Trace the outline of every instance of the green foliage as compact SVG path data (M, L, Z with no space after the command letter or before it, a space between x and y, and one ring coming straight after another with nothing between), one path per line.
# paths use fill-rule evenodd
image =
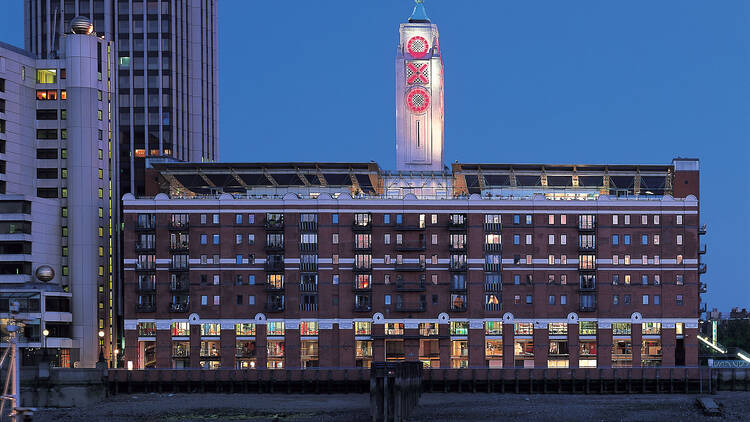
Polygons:
M721 344L727 347L738 347L746 351L750 351L750 320L728 320L728 321L720 323L718 327L718 339Z

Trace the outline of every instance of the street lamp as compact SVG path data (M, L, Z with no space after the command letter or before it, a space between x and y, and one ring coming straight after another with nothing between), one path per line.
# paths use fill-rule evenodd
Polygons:
M49 330L45 328L42 332L42 338L43 356L43 360L46 361L47 360L47 356L46 339L49 335L50 334Z
M104 340L103 340L105 333L101 330L98 332L100 347L99 362L105 362L104 357L103 344Z

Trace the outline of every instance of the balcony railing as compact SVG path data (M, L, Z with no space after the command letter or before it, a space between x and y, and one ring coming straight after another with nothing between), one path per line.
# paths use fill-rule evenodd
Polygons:
M372 264L370 263L354 263L353 266L353 271L361 273L368 273L372 271Z
M169 271L178 272L189 271L189 265L186 263L171 263L169 269Z
M151 303L152 304L137 304L136 307L136 312L155 312L155 304Z
M301 262L300 265L300 271L305 272L317 272L318 270L318 263L316 262Z
M371 283L357 283L355 280L353 287L353 291L358 292L367 292L371 291L372 287Z
M149 252L153 252L155 249L155 243L153 242L136 242L135 249L136 253Z
M462 244L450 244L449 247L449 251L452 252L458 253L462 253L466 252L467 247L465 242Z
M353 308L354 312L369 312L373 309L372 308L371 304L359 304L355 303Z
M189 224L188 222L176 221L170 221L169 226L168 224L168 229L174 231L181 231L188 230L189 228Z
M187 280L172 280L174 281L170 281L170 291L173 292L185 292L189 290L189 281Z
M136 222L135 230L138 231L152 231L156 229L156 226L155 222L145 222L147 223L138 222L137 224Z
M149 282L144 282L138 283L137 290L139 292L144 293L149 292L153 292L156 290L156 286L155 282L151 281Z
M426 302L411 303L397 302L395 308L396 311L401 312L424 312L426 308Z
M266 283L265 286L265 290L268 291L283 291L284 289L284 283Z
M264 226L266 230L273 231L283 230L284 228L284 224L283 220L268 220L268 218L265 222Z
M595 245L583 245L579 244L578 249L579 252L594 252L597 250L596 249Z
M449 267L450 271L462 272L467 271L468 265L466 262L454 261L449 263Z
M313 221L301 221L299 224L299 228L301 232L316 232L318 227L317 222Z
M236 347L235 357L238 358L252 358L256 356L256 350L245 347Z
M466 282L457 283L451 282L449 288L450 292L465 292L467 289Z
M394 228L398 231L420 231L425 230L425 225L423 224L415 224L397 223Z
M707 293L707 287L706 283L700 283L700 288L699 292L702 293Z
M498 292L502 290L502 283L500 282L485 282L484 287L486 292Z
M451 306L450 310L453 312L466 312L467 308L466 304L460 304L462 305L455 304L451 304Z
M502 244L498 243L485 243L484 246L484 250L487 252L501 252L502 250Z
M300 243L299 246L299 250L302 252L314 252L318 250L318 243Z
M595 312L596 310L596 306L594 305L588 305L580 304L579 307L579 311L582 312Z
M425 242L416 242L414 243L409 243L397 244L395 248L395 250L400 251L423 251L427 248Z
M502 304L500 303L494 304L496 303L489 303L485 304L485 310L488 311L501 311L502 309Z
M580 222L579 220L578 229L581 232L591 232L595 231L597 226L596 221L592 222Z
M283 312L284 310L284 304L282 303L266 303L265 306L265 310L268 312Z
M425 271L426 267L426 263L396 263L395 266L395 270L398 271L411 271L416 272L421 271Z
M187 251L189 248L189 243L187 242L177 242L173 244L171 242L169 248L170 252L176 252Z
M265 271L276 272L283 272L285 267L284 262L283 260L267 260L264 265L265 269Z
M485 262L484 265L484 271L491 272L497 272L501 271L501 264L499 263L489 263Z
M371 221L365 222L367 223L359 222L355 221L352 225L352 230L356 232L369 231L373 230L372 229L372 225Z
M300 289L300 291L305 292L315 292L319 289L317 283L302 283L302 281L299 285Z
M705 224L701 226L700 226L698 230L698 234L701 235L706 235L707 233L707 225Z
M304 303L300 303L299 307L301 311L317 311L318 307L318 303L307 303L309 304Z
M416 292L425 291L425 282L424 278L414 282L406 282L402 280L396 280L396 290L404 292Z
M485 222L484 225L484 231L490 233L497 233L501 232L502 228L502 224L500 223L489 223Z
M586 291L596 290L596 281L594 280L588 280L580 279L579 282L579 290Z
M136 262L136 271L155 271L156 267L155 262Z
M702 255L707 253L707 245L705 244L703 244L701 248L698 251L698 253Z
M701 263L700 265L699 263L698 270L699 274L705 274L707 271L707 264L703 263Z
M187 312L188 308L188 304L186 303L171 303L169 309L170 312L174 312L178 313L183 312Z
M284 251L284 244L282 243L277 243L273 242L275 243L266 243L264 247L264 250L268 252L279 252Z
M189 348L173 348L172 351L172 357L175 358L185 358L189 357Z
M356 242L353 247L353 250L356 252L370 252L372 249L372 245L371 243L366 245L362 244L357 246Z

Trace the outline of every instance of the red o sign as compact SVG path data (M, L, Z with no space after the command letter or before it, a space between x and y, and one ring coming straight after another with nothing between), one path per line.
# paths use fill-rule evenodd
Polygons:
M416 114L420 114L426 111L430 104L430 97L429 92L422 88L415 88L408 93L406 100L407 105L412 112Z
M426 39L420 36L415 36L410 39L407 43L407 50L409 54L416 58L421 58L427 55L429 51L429 44Z

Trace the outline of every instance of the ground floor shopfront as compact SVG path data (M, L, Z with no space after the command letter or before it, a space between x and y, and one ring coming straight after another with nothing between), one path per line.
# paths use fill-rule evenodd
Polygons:
M629 320L579 320L575 317L564 320L515 320L507 315L501 320L386 320L381 317L363 320L267 320L263 317L247 320L131 320L126 323L124 364L131 368L203 368L207 369L302 368L317 367L338 368L369 367L372 361L422 360L426 367L439 368L487 367L492 368L602 368L698 365L697 321L669 319L651 320L635 315Z

